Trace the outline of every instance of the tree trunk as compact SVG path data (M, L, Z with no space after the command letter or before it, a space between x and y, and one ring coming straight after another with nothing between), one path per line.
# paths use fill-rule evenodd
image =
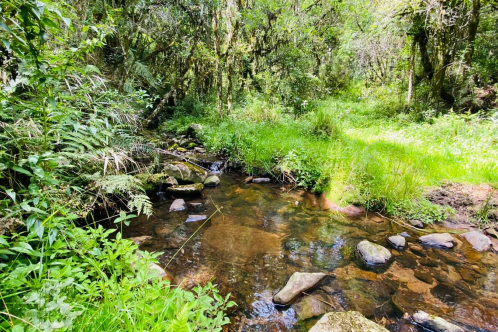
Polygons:
M220 10L220 5L219 3L216 9L215 8L215 13L213 17L213 23L214 43L215 55L216 59L215 64L216 79L217 89L217 109L220 119L223 115L223 87L221 61L221 55L220 34L219 30Z
M235 52L236 48L238 27L237 12L238 9L235 0L228 0L226 9L227 29L228 34L227 37L227 56L226 60L228 80L227 93L227 114L231 114L230 113L233 107L233 98L234 82L235 74L234 70L235 60Z
M480 0L473 0L472 5L472 11L470 21L468 25L468 41L467 39L468 45L464 57L465 65L463 73L464 81L469 73L469 70L472 64L472 60L474 52L475 45L474 45L479 23L480 19L479 14L480 16L480 11L481 5Z
M408 92L407 101L409 104L412 100L413 96L413 84L415 68L415 59L416 43L416 39L414 38L413 37L410 53L409 71L408 84Z

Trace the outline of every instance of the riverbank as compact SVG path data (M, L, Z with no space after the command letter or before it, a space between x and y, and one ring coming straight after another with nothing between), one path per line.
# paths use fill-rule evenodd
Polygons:
M282 106L269 103L258 97L249 97L229 116L219 122L208 110L196 117L178 115L163 125L162 130L185 132L190 123L203 124L198 136L208 150L225 154L230 160L243 163L248 174L269 174L282 181L291 181L303 187L311 187L317 192L326 192L328 199L340 205L356 204L389 214L411 219L418 219L428 223L443 220L455 213L454 209L434 204L426 196L428 187L437 187L449 182L494 185L498 183L498 167L496 162L498 155L498 122L495 116L459 115L450 112L438 116L430 113L400 112L393 117L391 108L388 113L382 101L373 97L348 96L343 95L316 103L314 111L298 115L291 114ZM469 221L481 222L487 218L473 218Z

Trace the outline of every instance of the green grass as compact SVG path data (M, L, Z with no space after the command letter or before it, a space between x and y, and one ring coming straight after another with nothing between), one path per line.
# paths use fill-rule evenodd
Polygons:
M348 97L344 95L316 103L316 110L296 118L283 107L259 100L255 97L248 98L228 117L220 121L212 119L209 110L204 117L178 117L166 124L164 129L182 131L188 123L196 122L204 125L201 139L209 150L226 153L231 159L244 162L247 173L267 173L283 179L294 178L301 186L312 187L318 191L326 190L329 198L341 204L352 203L360 204L392 214L422 214L421 218L431 222L441 218L443 213L424 201L422 194L425 187L438 185L445 181L468 183L498 183L498 120L476 116L449 114L436 117L429 112L422 114L414 111L400 112L391 107L388 99Z

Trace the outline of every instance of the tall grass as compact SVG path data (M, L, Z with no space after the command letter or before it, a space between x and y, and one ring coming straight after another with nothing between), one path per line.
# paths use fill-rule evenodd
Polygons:
M385 106L379 99L343 95L316 103L317 107L314 111L296 118L280 107L278 112L265 112L271 114L271 119L255 117L253 104L242 105L230 116L220 121L210 121L208 117L185 120L180 117L166 124L166 129L181 130L187 122L202 122L204 126L202 139L209 150L226 153L231 159L243 162L248 173L267 173L278 177L290 173L301 185L314 187L318 191L326 190L330 199L342 204L355 203L393 213L416 208L413 202L419 202L418 206L424 214L437 219L437 212L423 201L423 191L425 187L438 185L446 181L470 183L498 183L498 119L488 116L448 114L436 117L427 112L423 114L413 111L395 111L392 105Z

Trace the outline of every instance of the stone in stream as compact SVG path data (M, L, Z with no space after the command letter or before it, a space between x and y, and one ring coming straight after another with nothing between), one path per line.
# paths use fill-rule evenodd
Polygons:
M153 238L152 236L147 236L143 235L145 236L132 237L127 239L135 243L136 245L149 244Z
M278 292L273 298L273 303L281 305L285 305L289 304L292 300L304 291L308 290L312 288L322 280L326 275L323 273L307 273L295 272L291 277L283 289Z
M163 186L166 187L176 186L178 185L178 181L173 177L172 176L168 176L163 182Z
M254 178L253 176L248 176L250 177L245 178L244 183L246 184L251 183Z
M408 223L417 228L421 228L420 229L424 228L424 226L422 222L420 220L412 219L413 220L409 220Z
M203 221L207 219L207 216L205 215L189 215L185 222L190 223L190 222L194 222Z
M401 235L395 235L388 238L389 243L395 247L397 249L404 249L406 242L405 238Z
M490 238L478 231L474 230L460 235L460 236L468 241L473 247L475 249L478 251L486 251L490 249L492 244Z
M182 199L175 199L171 205L169 209L169 213L170 212L182 211L186 209L185 201Z
M271 179L269 178L253 178L252 181L252 183L267 183L271 182Z
M220 180L218 176L212 175L213 176L209 176L204 182L204 185L207 187L215 187L219 185L220 184Z
M429 330L437 332L464 332L464 330L458 326L447 321L440 317L434 316L427 313L423 311L419 311L413 315L413 319L416 323Z
M171 162L164 165L163 172L164 173L175 178L177 181L195 183L202 183L208 177L207 172L203 169L197 166L187 162Z
M343 332L348 331L353 332L388 332L388 330L381 326L367 319L360 313L356 311L348 311L344 312L331 312L324 315L308 332Z
M204 185L201 183L197 183L193 184L183 185L173 186L166 189L167 193L178 194L192 195L195 194L201 194L202 190L204 189Z
M420 237L419 240L421 243L429 246L433 246L445 248L449 248L447 249L453 248L455 241L455 240L450 234L446 233L435 233L433 234L425 235Z
M485 228L485 233L490 236L492 236L496 238L498 238L498 232L493 228L487 228L486 230Z
M188 202L189 210L189 211L196 212L200 212L206 210L207 208L205 204L200 202L190 202L189 204Z
M148 267L148 273L150 277L149 281L155 278L161 278L159 279L170 281L168 282L173 283L173 278L172 274L168 272L156 263L151 263Z
M363 240L357 245L357 249L360 254L361 258L368 264L373 265L378 265L387 263L391 257L391 252L383 246L369 242L368 240Z

